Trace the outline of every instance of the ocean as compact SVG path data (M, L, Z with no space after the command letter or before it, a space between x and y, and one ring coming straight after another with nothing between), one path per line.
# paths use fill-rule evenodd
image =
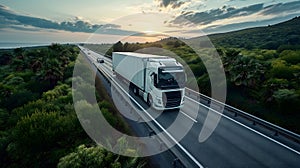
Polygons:
M11 49L23 47L31 47L40 46L44 46L51 45L51 43L10 43L0 42L0 49Z

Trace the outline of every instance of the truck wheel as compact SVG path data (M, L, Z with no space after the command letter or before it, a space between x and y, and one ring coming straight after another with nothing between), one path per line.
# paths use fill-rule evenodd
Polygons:
M136 95L138 95L138 88L133 86L133 93Z
M134 93L134 87L132 83L130 83L129 86L129 91L132 93Z
M147 103L151 108L153 104L153 100L151 95L149 94L148 93Z

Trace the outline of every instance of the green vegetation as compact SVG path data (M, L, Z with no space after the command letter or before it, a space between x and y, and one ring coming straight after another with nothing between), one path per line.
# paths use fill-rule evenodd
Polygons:
M47 47L21 48L10 50L0 50L0 58L1 62L0 73L0 159L0 167L98 167L131 167L144 166L145 162L140 159L120 156L107 151L103 148L97 145L87 136L80 123L75 112L72 94L72 81L75 81L77 89L88 87L93 87L86 84L82 78L72 78L75 61L79 53L77 46L53 44ZM103 114L110 124L119 130L128 133L128 129L121 118L116 112L108 97L102 87L101 82L96 82L98 91L96 104L92 105L88 102L79 101L75 103L80 104L81 108L100 108ZM118 141L126 141L121 137ZM80 65L88 67L90 65Z
M269 25L265 27L253 28L232 32L219 34L210 35L209 37L214 45L229 48L244 48L248 50L257 49L279 50L292 49L300 49L300 36L299 38L300 31L300 27L299 23L300 17L295 17L294 19L281 23L273 25Z
M122 168L134 168L132 167L140 168L145 166L145 162L139 162L139 158L129 158L116 155L112 154L112 153L107 151L101 147L100 146L90 147L89 148L84 145L80 145L76 150L76 151L69 154L60 159L60 161L58 165L58 168L68 168L73 167L71 168L94 167L96 168L101 167ZM124 141L124 139L120 139L120 141Z
M298 105L300 102L300 80L299 76L300 70L300 17L281 23L264 27L248 29L224 34L218 34L209 36L212 41L217 47L222 48L221 56L224 64L228 81L228 101L235 106L243 109L247 111L298 133L300 132L300 126L299 122L300 114L298 113L300 109Z

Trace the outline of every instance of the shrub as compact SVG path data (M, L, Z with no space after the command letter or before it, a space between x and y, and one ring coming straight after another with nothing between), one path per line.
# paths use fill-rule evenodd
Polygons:
M276 91L275 91L273 95L274 98L279 108L279 111L284 112L290 114L298 112L300 110L299 106L298 106L300 102L299 97L299 95L293 90L284 89L280 89Z

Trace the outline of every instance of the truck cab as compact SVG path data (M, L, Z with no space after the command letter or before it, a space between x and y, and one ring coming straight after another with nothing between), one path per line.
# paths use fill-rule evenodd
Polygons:
M182 65L172 58L165 59L150 59L149 64L147 67L148 80L150 81L146 87L148 95L143 95L144 99L146 99L149 105L156 109L161 110L177 108L181 108L184 103L186 76ZM145 97L147 96L147 100Z

